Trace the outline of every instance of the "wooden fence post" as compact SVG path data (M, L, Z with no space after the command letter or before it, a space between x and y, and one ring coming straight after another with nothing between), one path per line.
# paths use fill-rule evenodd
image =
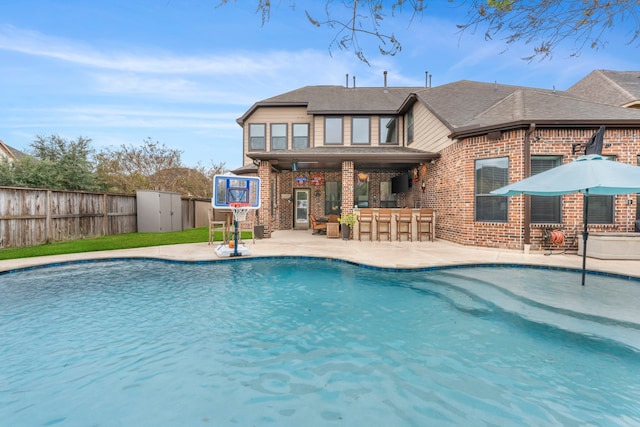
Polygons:
M53 241L51 222L51 190L47 190L46 197L46 211L45 228L46 232L45 233L47 242Z

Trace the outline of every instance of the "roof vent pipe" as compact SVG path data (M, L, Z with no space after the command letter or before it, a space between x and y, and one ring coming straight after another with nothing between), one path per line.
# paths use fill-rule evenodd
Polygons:
M429 77L429 87L433 86L432 85L431 81L432 77L432 74L430 74Z
M356 76L353 76L353 87L355 90L356 86Z
M429 87L429 72L427 71L425 71L425 87Z
M346 88L350 87L349 86L349 75L347 72L346 77Z
M383 72L384 76L384 86L386 89L387 85L387 71L385 71Z

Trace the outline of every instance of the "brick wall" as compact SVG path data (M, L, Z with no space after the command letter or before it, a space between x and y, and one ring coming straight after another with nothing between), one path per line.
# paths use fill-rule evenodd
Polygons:
M270 163L266 161L261 161L258 170L258 176L261 180L260 184L261 206L258 211L257 222L264 225L265 228L264 233L264 237L270 237L270 234L273 229L277 229L277 224L274 224L274 218L271 217L271 209L270 209L272 201L271 197L272 191L271 192L272 181L271 168Z
M355 177L354 172L354 165L353 161L342 161L342 203L341 210L342 214L352 213L354 205L354 181Z
M489 141L485 136L465 139L453 144L440 152L441 156L433 167L427 167L426 178L427 186L426 205L435 208L437 213L436 230L437 237L465 245L518 249L523 247L524 207L524 196L509 197L508 223L474 222L474 176L475 160L502 157L509 157L509 183L524 179L523 149L525 129L504 132L500 140ZM575 249L577 243L576 234L582 231L583 196L575 194L563 196L562 224L531 224L531 249ZM564 164L580 156L583 152L572 154L572 143L586 143L597 129L541 129L533 131L530 147L530 155L562 155ZM603 155L616 156L619 161L635 165L640 148L640 129L607 129L605 133L605 145ZM623 231L632 226L626 218L635 219L637 197L632 195L633 205L627 205L627 195L616 196L614 224L590 225L590 231L616 230ZM545 229L563 229L567 237L564 245L552 247L544 237Z

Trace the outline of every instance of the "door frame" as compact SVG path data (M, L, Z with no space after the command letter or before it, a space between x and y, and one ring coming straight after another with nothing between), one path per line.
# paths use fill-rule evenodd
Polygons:
M293 191L293 229L309 229L310 223L309 217L310 213L311 195L311 188L295 188ZM306 211L306 218L302 221L298 221L298 217L297 213L298 207L298 194L305 193L306 195L307 206Z

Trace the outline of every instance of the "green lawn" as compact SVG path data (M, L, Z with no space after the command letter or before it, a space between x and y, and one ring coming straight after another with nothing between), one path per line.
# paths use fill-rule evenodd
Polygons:
M59 242L30 247L4 249L0 250L0 260L73 253L134 248L189 243L208 242L208 226L176 232L134 233L107 236L95 238L64 242ZM251 239L251 232L242 232L242 239ZM221 232L216 232L214 240L221 241L222 237Z

